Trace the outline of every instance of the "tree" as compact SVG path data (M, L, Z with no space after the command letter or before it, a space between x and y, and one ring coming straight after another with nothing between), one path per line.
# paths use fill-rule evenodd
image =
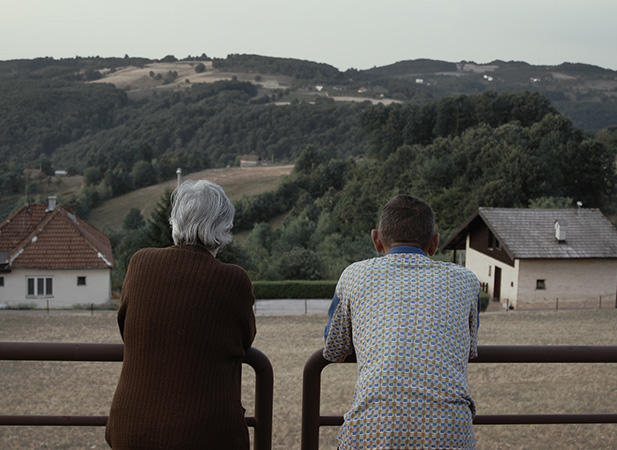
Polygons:
M277 257L276 264L276 271L282 279L297 280L316 280L323 279L326 273L325 266L317 254L313 251L302 248L294 248L294 249L284 252Z
M152 166L149 161L139 160L133 167L131 174L131 179L134 186L138 188L149 186L157 182L157 178L154 170Z
M101 180L103 176L102 171L98 167L94 167L90 166L85 170L83 175L84 183L88 186L93 186L98 184Z
M195 69L194 69L196 73L203 73L206 69L205 65L202 63L198 63L195 67Z
M136 230L142 228L145 224L144 218L138 208L132 208L131 209L125 218L123 222L123 230Z
M171 226L169 222L172 207L171 202L171 190L167 189L163 195L162 195L147 224L146 231L146 238L149 246L156 247L166 247L174 244L171 235Z
M40 168L45 175L50 176L54 175L55 171L52 165L52 162L45 156L43 155L39 157L39 159L38 164Z
M529 204L529 209L565 209L572 208L574 203L573 198L561 197L539 197L531 200Z

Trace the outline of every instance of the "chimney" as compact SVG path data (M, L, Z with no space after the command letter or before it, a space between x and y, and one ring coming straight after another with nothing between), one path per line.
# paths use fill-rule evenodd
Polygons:
M567 241L566 240L566 228L567 224L565 220L561 219L562 220L556 220L554 225L555 231L555 237L559 243Z
M54 210L56 206L57 201L57 197L55 196L49 196L48 199L48 207L46 211L46 212L50 212Z

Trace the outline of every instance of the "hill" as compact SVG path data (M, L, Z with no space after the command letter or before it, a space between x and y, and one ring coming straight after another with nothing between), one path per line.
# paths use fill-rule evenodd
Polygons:
M617 72L591 65L567 63L556 66L535 66L522 62L494 61L485 65L469 61L452 62L423 59L404 61L363 71L352 69L342 72L328 64L285 58L273 58L256 55L231 55L223 59L209 59L205 55L178 60L171 55L159 61L142 58L85 58L0 61L0 208L10 209L10 199L33 191L22 173L24 168L62 169L84 176L86 189L76 201L82 215L111 198L174 178L177 166L188 172L239 165L240 155L255 154L280 164L292 164L307 145L327 149L334 157L360 157L374 150L367 140L366 115L379 115L377 104L421 107L464 95L531 92L549 99L553 107L590 135L598 130L617 125Z
M284 177L292 172L293 166L289 165L271 165L273 166L237 167L221 169L210 169L186 175L183 180L193 180L206 179L218 184L223 188L230 199L234 202L246 196L256 195L276 189ZM87 221L100 229L120 230L124 219L132 208L139 209L143 217L149 218L166 189L172 189L177 185L177 180L171 180L143 188L109 200L91 211Z

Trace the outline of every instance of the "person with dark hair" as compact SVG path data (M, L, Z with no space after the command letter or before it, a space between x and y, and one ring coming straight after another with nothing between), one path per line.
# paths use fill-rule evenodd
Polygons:
M329 313L329 321L324 331L325 343L323 355L328 361L341 362L354 351L357 359L357 377L353 402L338 433L339 448L343 450L362 449L473 449L475 445L472 423L476 407L469 393L467 374L468 360L477 356L477 334L479 323L480 285L475 275L465 267L430 259L438 247L439 235L435 231L434 213L425 201L409 195L396 195L383 208L377 228L370 232L376 250L384 256L357 262L346 268L339 279Z
M165 248L149 248L138 251L131 260L123 286L118 321L124 344L124 356L121 374L113 400L106 429L106 440L113 449L216 449L249 450L249 436L241 400L241 375L243 358L251 346L256 332L253 308L254 298L251 280L241 267L217 261L215 257L219 248L231 241L230 230L233 222L234 208L221 187L205 180L195 182L186 181L173 192L170 222L175 245Z

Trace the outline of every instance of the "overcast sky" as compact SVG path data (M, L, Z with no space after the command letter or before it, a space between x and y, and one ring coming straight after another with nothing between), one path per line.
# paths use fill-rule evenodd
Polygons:
M462 60L486 63L497 59L523 61L537 65L555 65L565 62L580 62L617 70L617 0L521 0L504 2L500 0L312 0L110 0L0 0L0 60L25 59L47 56L58 58L80 56L121 57L125 55L158 58L171 54L178 58L205 53L211 57L225 57L231 53L251 54L302 59L330 64L341 70L350 68L365 69L411 59L426 58L457 62Z

